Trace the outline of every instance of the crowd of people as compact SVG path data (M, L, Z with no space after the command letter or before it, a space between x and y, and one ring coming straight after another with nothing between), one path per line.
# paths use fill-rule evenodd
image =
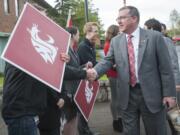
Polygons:
M65 29L71 34L70 46L68 54L62 53L59 60L66 62L66 64L61 93L59 93L10 64L6 63L4 75L2 114L4 120L7 125L9 135L78 135L101 135L91 130L88 123L82 115L74 101L74 96L79 85L81 79L86 79L90 81L96 80L106 73L110 83L111 93L111 102L110 106L112 117L112 123L113 129L117 132L122 132L126 135L140 135L140 118L142 118L146 134L151 135L167 135L167 119L173 135L178 135L167 115L167 111L175 106L176 98L176 91L180 86L180 74L177 54L173 43L165 31L166 26L155 19L148 19L144 24L144 28L139 27L140 15L138 9L133 6L126 6L119 9L117 20L118 25L112 25L107 28L104 48L105 58L101 61L97 63L95 46L99 41L99 25L95 22L88 22L83 26L84 38L78 45L79 39L79 31L77 27L73 26Z

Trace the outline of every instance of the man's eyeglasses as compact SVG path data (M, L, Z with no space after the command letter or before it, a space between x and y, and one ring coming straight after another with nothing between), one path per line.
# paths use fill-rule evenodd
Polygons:
M133 16L121 16L117 18L116 17L116 21L124 20Z

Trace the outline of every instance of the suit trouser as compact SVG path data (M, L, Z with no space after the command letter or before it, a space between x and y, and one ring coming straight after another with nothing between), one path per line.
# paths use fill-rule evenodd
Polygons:
M156 113L151 113L148 109L146 105L142 94L141 89L139 85L136 85L136 86L132 88L131 86L130 91L128 108L126 110L122 110L122 115L124 130L124 134L127 135L140 135L140 116L141 116L143 121L146 133L146 135L167 135L166 118L166 112L165 108L161 108L163 109Z
M109 81L111 90L111 101L110 106L111 112L113 119L114 120L118 120L118 118L121 118L121 113L120 115L121 111L119 107L118 109L119 105L119 99L118 94L119 96L118 91L119 91L117 83L117 78L109 77Z

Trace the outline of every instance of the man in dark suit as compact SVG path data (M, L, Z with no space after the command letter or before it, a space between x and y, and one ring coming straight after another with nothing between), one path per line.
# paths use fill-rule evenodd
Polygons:
M167 135L166 120L166 113L165 104L170 108L175 105L175 101L174 97L176 96L174 78L171 66L169 54L162 35L159 32L147 30L143 30L138 26L140 17L137 8L130 6L125 6L119 10L117 21L118 22L121 33L115 37L111 41L110 50L104 60L96 65L94 69L90 69L93 75L88 79L92 80L101 75L105 73L114 64L116 64L118 74L120 99L119 100L122 111L122 115L124 130L125 135L140 135L140 116L142 116L146 132L150 135Z
M175 46L172 40L168 37L164 35L166 33L163 33L162 28L162 24L157 20L153 18L154 19L148 19L144 24L145 29L149 29L157 31L162 32L164 36L164 39L166 43L168 49L172 64L172 67L174 75L176 87L176 92L180 86L180 73L179 69L178 58ZM172 135L178 135L178 130L177 132L173 125L172 121L168 118L168 122L172 133ZM179 93L177 93L177 100L180 98L178 98ZM163 26L165 25L164 23Z

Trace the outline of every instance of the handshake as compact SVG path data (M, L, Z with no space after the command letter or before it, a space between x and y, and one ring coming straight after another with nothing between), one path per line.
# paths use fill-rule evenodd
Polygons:
M98 75L96 71L93 67L93 64L91 62L87 62L86 65L86 69L85 67L86 72L87 76L86 74L87 80L88 80L92 82L92 81L96 80L96 79Z

